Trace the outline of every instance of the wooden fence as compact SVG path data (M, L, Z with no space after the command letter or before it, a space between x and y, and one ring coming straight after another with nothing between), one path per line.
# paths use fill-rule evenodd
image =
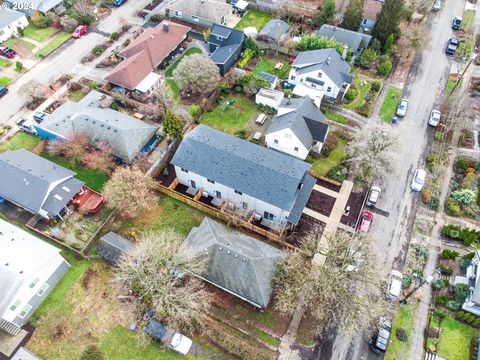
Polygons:
M336 181L326 177L319 175L315 173L311 170L310 169L309 173L311 176L315 178L331 184L336 186L341 187L342 185L342 183Z
M32 150L31 152L37 155L38 155L45 150L46 146L46 140L43 140L35 146Z

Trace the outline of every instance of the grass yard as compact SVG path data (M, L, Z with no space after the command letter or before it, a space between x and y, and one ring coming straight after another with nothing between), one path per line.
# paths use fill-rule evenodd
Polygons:
M226 96L222 95L219 100L217 107L210 112L207 112L202 115L199 121L201 123L233 135L239 131L246 130L246 124L258 111L255 103L242 95L236 94L230 94ZM234 100L234 104L227 106L224 110L222 107L226 100Z
M473 48L473 37L474 36L470 35L465 38L465 40L461 41L457 49L456 54L459 56L464 57L467 59L469 58L472 52Z
M393 321L392 332L390 337L390 341L384 359L387 360L400 360L404 359L407 360L410 346L412 329L413 329L414 321L416 312L417 304L408 303L404 306L399 308L398 312ZM408 335L408 338L406 342L403 342L397 339L395 334L397 328L402 328L406 330Z
M14 49L19 46L24 46L32 50L36 47L35 46L34 44L23 39L15 38L9 38L5 43L7 46Z
M248 10L248 11L238 23L235 27L235 29L242 30L247 27L251 27L252 26L256 28L259 33L261 30L272 17L270 14L263 13L252 10Z
M381 119L385 122L390 123L392 118L395 114L396 108L400 99L402 91L399 89L389 85L385 99L380 109L380 115Z
M10 84L12 80L13 79L11 79L7 77L0 77L0 86L6 86Z
M64 167L76 172L76 178L85 182L87 186L97 191L101 191L104 185L108 180L109 176L105 173L96 169L91 169L83 167L81 164L72 162L71 160L61 156L57 156L51 155L43 151L40 155L44 158L56 163L57 164Z
M58 31L55 28L51 27L43 28L39 28L31 24L29 26L24 29L24 36L30 38L39 42L42 42L46 40Z
M462 19L463 19L461 27L462 31L463 30L467 33L473 35L474 31L475 21L475 10L465 10L463 14Z
M173 100L177 102L179 99L179 88L175 81L172 79L166 79L166 82L170 89L172 93L172 96Z
M322 176L326 176L329 170L336 166L340 164L341 160L345 157L345 146L346 144L344 140L338 139L338 142L335 148L332 150L327 158L315 159L316 158L307 157L307 162L309 158L313 160L312 165L312 170L318 175Z
M70 92L68 96L69 99L75 102L78 102L83 99L86 95L80 90L75 90L77 91Z
M184 57L187 56L195 54L201 54L202 50L198 48L194 47L188 49L173 63L170 67L169 66L165 72L165 76L167 77L171 77L173 76L173 72Z
M348 109L352 110L358 113L363 116L370 116L372 112L380 90L375 92L371 89L373 81L363 78L359 77L354 80L352 84L357 90L358 94L351 102L345 103L344 107ZM371 94L371 99L367 101L367 97L370 92Z
M446 96L450 96L451 93L455 85L458 80L457 76L453 75L455 76L450 75L446 86ZM462 79L460 79L460 81L458 85L457 86L456 90L460 88L461 88L462 83Z
M470 345L470 341L473 336L478 337L479 330L461 323L447 316L443 320L441 324L442 329L437 349L438 356L450 360L458 360L469 359Z
M348 123L348 119L344 116L339 114L328 111L324 111L323 113L328 120L336 122L342 124L346 124Z
M38 57L42 58L47 56L71 38L71 34L64 32L62 32L57 35L48 43L35 54Z
M266 72L276 76L280 79L287 77L290 71L291 67L286 56L276 56L272 58L261 57L261 61L257 64L254 70L255 73L258 74L262 72ZM275 66L281 59L283 63L283 66L281 70L275 70Z
M7 68L11 66L12 64L12 62L8 60L0 58L0 67Z
M11 150L24 149L30 151L37 146L40 142L39 137L32 135L22 131L19 131L5 143L0 144L0 153L7 150Z

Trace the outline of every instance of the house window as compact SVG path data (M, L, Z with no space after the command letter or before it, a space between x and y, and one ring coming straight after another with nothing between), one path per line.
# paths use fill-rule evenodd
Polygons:
M190 180L191 186L192 188L196 188L196 184L194 180Z
M234 190L235 193L241 195L243 195L243 193L237 190Z
M329 92L333 89L331 87L327 87L327 92Z
M274 215L266 211L264 211L264 219L271 221L273 221L274 217Z
M187 170L183 168L181 168L182 173L183 172L188 173L188 170Z
M367 23L367 19L364 19L363 22L364 25L368 24Z
M300 78L300 82L303 82L303 78Z
M42 286L37 293L38 296L42 296L47 290L49 287L50 286L46 283L42 285Z
M316 84L312 83L311 82L311 87L314 88L316 88Z
M32 308L32 306L30 305L26 305L19 314L18 316L21 318L24 318L29 312Z
M295 76L293 74L291 77L291 80L295 80Z
M174 12L175 16L176 17L182 17L182 12L180 11L176 11Z
M215 181L211 180L212 179L207 179L207 182L214 184L215 184Z
M35 278L29 286L29 287L33 289L37 284L40 280L39 278Z
M223 198L222 197L222 195L220 191L215 191L216 197L219 199Z
M294 151L297 152L299 151L299 148L298 147L294 147Z
M199 18L197 16L193 16L193 14L191 18L193 20L191 21L199 22Z
M242 202L242 207L244 210L248 210L248 203L246 202Z
M320 71L317 76L318 78L322 78L322 74Z
M274 142L274 144L278 144L279 143L277 139L275 139Z
M20 307L21 302L20 300L16 300L14 304L11 305L10 309L11 311L15 311L18 307L19 305Z

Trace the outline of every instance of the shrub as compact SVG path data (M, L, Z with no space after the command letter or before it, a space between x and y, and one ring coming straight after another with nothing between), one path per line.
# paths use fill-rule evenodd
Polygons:
M463 304L468 294L468 285L464 284L457 284L455 285L454 294L454 300L458 303Z
M60 24L65 31L69 32L73 32L78 25L78 21L75 19L67 15L65 15L61 18L60 23Z
M192 104L189 109L189 114L193 117L195 117L198 113L200 110L200 106L197 104Z
M15 66L15 71L20 72L23 70L23 66L24 67L22 62L18 61L16 61Z
M476 328L480 327L480 318L476 318L473 323L472 325L475 327L478 327Z
M462 315L462 320L467 321L468 317L469 319L470 313L466 312L465 312L463 316Z
M453 269L449 266L441 264L440 264L439 268L442 275L452 275L453 273Z
M460 310L455 313L455 317L459 319L462 319L463 315L464 317L465 312L461 310Z
M94 90L98 89L98 86L97 82L93 81L92 80L89 84L89 89Z
M104 51L102 47L97 45L98 46L93 47L91 51L92 54L98 55L102 53Z
M381 89L382 83L380 80L375 80L373 81L372 81L371 85L371 89L373 92L377 92Z
M418 259L426 259L428 256L428 249L426 246L422 245L418 245L415 249L415 254Z
M16 27L18 28L16 29L18 34L23 37L24 35L24 28L20 27Z
M327 137L321 151L322 155L328 157L329 155L335 148L337 146L338 140L337 136L334 134L332 133L327 136Z
M326 175L326 177L330 179L341 183L345 180L346 176L346 173L344 167L341 165L337 165L329 170Z
M455 301L451 300L452 301L448 301L445 306L446 306L449 310L456 311L460 308L460 304Z
M114 110L118 110L119 108L117 103L116 102L112 102L112 105L111 103L110 108Z
M168 167L167 169L166 167L163 171L163 175L164 177L168 177L169 175Z
M430 202L432 195L430 191L428 190L424 190L421 195L421 199L424 204L428 204Z
M472 323L476 320L476 317L472 314L468 314L468 317L466 319L467 322L471 324Z
M368 69L370 69L375 61L378 59L378 54L375 50L371 48L366 48L362 53L357 59L358 64L362 67Z
M452 193L452 195L451 195L458 203L466 205L470 205L474 200L475 196L473 191L469 189L461 189L463 190L458 190Z
M241 93L243 90L241 86L236 86L234 89L235 92L237 93Z
M454 250L446 249L444 249L440 255L441 259L448 259L455 260L459 255L459 253Z
M240 69L244 69L243 68L250 60L254 56L255 56L254 52L250 49L247 48L244 52L244 53L238 65Z
M407 275L404 275L403 279L402 280L402 287L404 288L408 288L412 284L412 280L411 276Z
M417 277L419 278L423 278L424 274L424 273L422 268L415 268L417 269L413 269L412 273L413 274L411 275L416 274Z
M436 297L435 298L435 303L440 306L445 306L448 301L450 301L450 297L446 295L441 295Z
M405 342L407 341L408 337L408 335L405 329L401 328L397 328L396 332L396 336L400 341Z
M113 42L114 41L118 40L120 36L118 32L113 32L112 34L111 32L110 38Z
M240 129L242 130L239 130L235 132L235 136L236 136L242 139L246 139L247 135L247 134L245 129Z
M456 216L460 215L460 208L457 202L452 198L448 198L445 205L446 205L446 210L447 214L452 216Z
M439 329L432 327L427 327L425 331L427 337L435 339L438 338L439 334Z
M388 57L383 60L382 60L378 66L377 71L378 74L385 77L389 75L392 69L392 67L393 65L391 60Z
M469 166L469 161L468 161L464 159L460 159L456 161L455 166L457 170L467 171L467 170Z
M440 290L445 288L445 281L444 283L443 279L435 279L437 280L433 281L432 285L436 290Z
M354 87L350 87L345 94L344 98L346 103L349 103L353 101L358 95L358 90Z
M445 314L443 312L436 310L434 310L433 315L439 319L443 319L445 318Z
M428 208L433 209L431 210L437 211L439 208L440 203L440 199L436 196L432 196L431 201L426 204Z
M439 142L443 140L444 136L442 132L440 131L436 131L434 135L434 139L437 141L439 141Z

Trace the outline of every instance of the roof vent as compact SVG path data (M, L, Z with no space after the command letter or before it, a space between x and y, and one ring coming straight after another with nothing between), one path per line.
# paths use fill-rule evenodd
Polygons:
M230 250L227 250L226 254L227 253L228 256L231 252Z
M165 22L167 21L163 22L163 31L165 32L169 32L169 22Z
M5 263L5 266L9 266L9 263Z
M224 249L221 247L220 246L218 250L221 251Z
M328 57L326 61L326 64L329 65L330 65L331 61L331 57Z

